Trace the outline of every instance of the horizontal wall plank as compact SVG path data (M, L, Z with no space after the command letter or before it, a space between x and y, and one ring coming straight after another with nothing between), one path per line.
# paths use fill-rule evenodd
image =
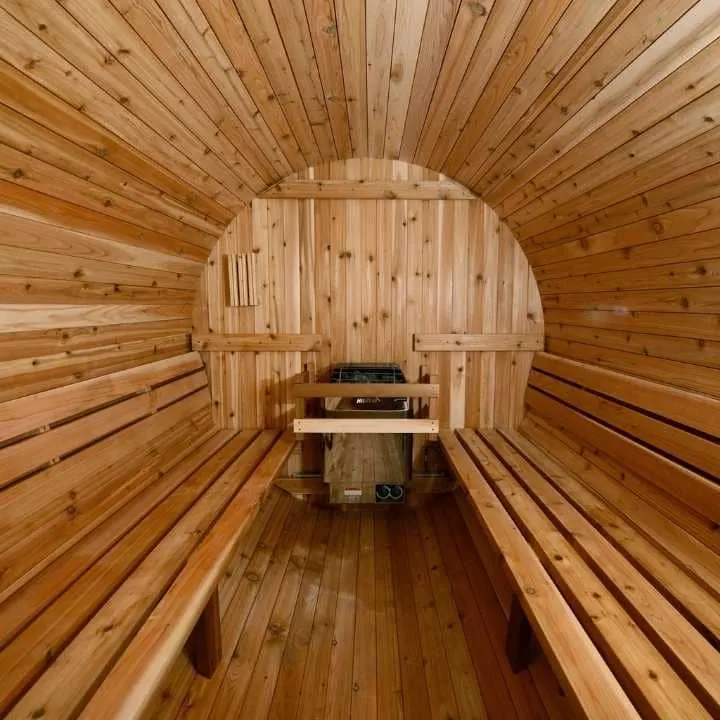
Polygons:
M143 391L178 377L194 373L203 368L202 361L198 353L189 353L180 356L144 365L107 376L96 378L0 404L0 443L63 420L86 412L96 407Z
M544 307L585 308L593 310L630 311L648 311L672 313L699 313L720 314L720 293L714 288L683 288L677 289L643 290L634 291L582 293L572 293L560 295L543 295Z
M79 264L83 261L104 262L126 271L131 267L140 268L146 272L151 270L179 274L184 276L199 277L205 265L197 260L181 258L176 255L143 248L85 232L79 232L53 223L47 218L40 221L34 217L24 217L22 209L5 207L0 215L0 241L4 245L20 249L53 253L64 258L73 259Z
M473 200L477 197L469 190L453 181L447 180L431 181L427 180L409 181L394 180L390 181L358 180L288 180L275 185L259 195L263 198L288 199L374 200Z
M213 243L198 245L154 231L109 216L0 179L0 207L4 213L28 218L38 222L45 222L76 231L124 243L133 247L139 247L201 262L206 260Z
M471 352L526 351L543 350L543 338L535 334L451 334L419 334L414 336L414 351L419 352L436 352L461 350Z
M614 397L607 397L597 394L591 390L580 388L554 376L545 374L533 369L530 376L530 385L589 415L628 436L657 449L680 462L691 465L712 477L720 477L720 456L717 452L717 445L713 440L669 423L662 418L657 418L616 401Z
M720 315L687 313L682 315L647 311L624 311L545 308L546 323L563 326L568 325L604 329L614 331L628 331L640 333L720 341Z
M88 259L71 257L52 252L0 245L0 273L4 275L14 275L22 277L42 277L63 280L82 280L129 285L136 285L140 287L166 287L184 290L195 290L198 277L191 275L185 276L178 273Z
M435 383L299 383L292 386L292 395L297 398L337 398L360 397L397 397L420 398L440 398L440 385Z
M535 412L571 434L608 454L666 492L672 495L715 523L720 523L720 487L690 470L647 448L641 444L624 435L613 430L534 388L529 388L526 397L529 407Z
M12 305L0 304L0 330L4 332L36 330L48 330L60 327L73 327L138 323L159 320L188 318L192 312L192 305L187 304L177 305L77 305L69 304L47 305L23 304Z
M614 330L593 327L569 325L559 325L550 324L548 328L547 341L558 340L582 343L620 350L641 355L645 357L658 357L688 363L693 365L720 368L720 341L689 337L677 337L667 334L647 334L638 332Z
M535 356L533 366L538 369L568 381L582 385L591 390L616 398L647 411L720 438L720 400L697 393L685 392L660 383L652 382L546 353L539 353Z
M141 305L176 305L180 303L189 305L193 303L195 295L193 290L129 285L117 283L39 278L21 275L13 276L0 274L0 297L6 304L44 304L50 307L56 304L118 305L122 304Z
M720 397L720 373L715 369L680 361L658 358L625 351L611 347L603 347L548 337L547 342L547 352L565 356L579 361L591 363L633 375L698 392Z
M281 334L223 334L193 335L192 341L193 349L205 352L307 352L319 350L322 342L322 336L315 334Z
M6 486L18 478L46 464L58 461L63 457L142 418L150 415L180 399L207 386L207 378L203 370L193 374L87 414L77 419L0 449L0 465L3 469L0 487Z
M63 353L33 358L26 358L0 363L0 402L31 394L41 392L64 385L69 385L88 379L186 353L189 349L188 336L184 334L156 337L119 345L102 346L74 352L70 355Z
M34 358L60 353L72 354L77 351L137 341L185 334L189 337L192 327L191 318L181 318L175 320L138 323L53 329L21 332L0 333L0 355L4 361Z
M324 434L328 433L391 434L436 434L439 430L439 424L437 420L427 419L369 419L317 418L294 419L293 424L294 432L300 434Z

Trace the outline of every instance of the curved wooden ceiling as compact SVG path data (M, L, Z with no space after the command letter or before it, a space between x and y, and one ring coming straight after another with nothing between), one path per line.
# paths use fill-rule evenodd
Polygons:
M562 227L657 186L675 182L674 201L687 191L678 180L690 172L715 167L720 97L720 11L715 0L515 0L234 0L36 0L4 0L0 11L3 163L8 181L41 187L43 192L202 247L223 228L242 203L290 173L324 161L353 156L397 157L438 170L475 190L507 220L530 250L569 235Z

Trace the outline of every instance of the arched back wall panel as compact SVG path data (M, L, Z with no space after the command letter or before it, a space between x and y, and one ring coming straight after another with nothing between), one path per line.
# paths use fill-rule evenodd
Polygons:
M438 411L442 426L515 426L523 416L523 398L533 352L467 352L461 347L452 352L424 352L413 348L413 335L444 334L520 335L542 345L543 325L539 294L526 257L506 225L481 200L391 199L413 183L428 189L441 180L437 173L398 161L365 159L339 162L304 172L300 179L313 179L321 190L310 185L308 199L259 198L231 224L210 257L195 321L196 335L239 333L320 335L319 352L209 352L208 360L218 423L231 426L286 426L294 409L290 386L307 374L323 378L332 362L395 362L401 365L409 382L430 376L442 386ZM249 253L257 265L258 307L228 307L226 254ZM383 183L385 199L321 199L334 181L347 181L353 192L367 192L373 181ZM441 194L472 195L446 179Z

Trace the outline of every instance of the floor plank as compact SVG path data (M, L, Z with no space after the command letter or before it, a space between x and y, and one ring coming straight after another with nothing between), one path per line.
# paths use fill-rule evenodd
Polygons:
M268 717L280 720L294 716L298 708L302 687L303 678L307 660L311 634L320 591L322 575L329 543L332 524L332 511L323 508L319 514L313 537L311 550L305 568L292 623L288 635Z
M562 700L538 665L514 676L504 656L505 616L453 497L439 499L418 509L401 507L352 510L316 508L282 494L257 520L221 584L223 643L222 663L210 681L193 674L190 664L179 660L152 706L155 717L201 720L235 717L286 720L337 718L432 720L436 718L544 719L564 716ZM540 694L532 678L543 687Z

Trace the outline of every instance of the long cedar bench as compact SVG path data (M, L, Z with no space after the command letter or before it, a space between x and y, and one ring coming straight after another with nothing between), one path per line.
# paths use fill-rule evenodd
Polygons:
M219 431L214 428L205 371L198 353L187 354L0 404L0 716L61 718L72 717L133 717L140 713L161 681L165 670L187 643L198 672L210 674L219 654L217 584L245 528L256 512L268 487L295 445L294 436L270 431Z
M707 413L718 401L678 390L540 353L532 370L528 402L531 413L518 431L461 431L441 433L441 441L449 463L466 492L465 501L499 558L512 593L507 651L518 669L531 662L533 643L539 641L565 691L581 714L590 717L641 717L696 718L720 716L720 546L717 530L720 510L720 488L709 471L719 456L697 453L697 446L717 442L719 414ZM616 458L589 445L602 439ZM686 445L671 436L674 429L683 440L692 433L697 442Z

